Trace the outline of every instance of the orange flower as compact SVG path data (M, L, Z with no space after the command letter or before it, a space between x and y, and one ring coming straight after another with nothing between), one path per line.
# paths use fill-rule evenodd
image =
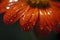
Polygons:
M48 33L52 31L55 31L58 32L59 31L60 32L60 3L59 2L56 2L51 0L3 0L0 3L1 6L0 6L0 13L5 12L3 19L4 23L8 24L8 25L14 24L17 21L19 20L21 28L25 31L29 31L33 29L35 29L36 30L36 32L39 32L40 33L48 32ZM19 19L20 19L20 20Z

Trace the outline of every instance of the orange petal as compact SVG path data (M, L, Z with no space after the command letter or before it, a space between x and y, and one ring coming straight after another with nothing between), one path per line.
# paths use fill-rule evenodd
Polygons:
M47 19L48 16L45 15L45 13L46 11L45 10L41 10L39 9L39 21L38 21L39 24L38 24L39 26L36 26L35 30L36 29L36 31L39 35L43 35L44 36L44 35L47 36L51 32L51 27L52 27L51 24L50 24L49 19ZM45 11L45 12L44 12Z
M24 5L23 7L22 4L18 3L16 4L11 7L10 6L10 10L9 8L4 15L4 20L3 18L4 22L4 23L9 24L9 25L15 23L20 17L20 13L18 13L19 11L23 9ZM18 5L17 6L17 4L18 4Z
M24 31L28 31L29 29L28 22L30 18L32 15L34 9L30 9L25 13L24 14L22 18L21 16L20 23L21 27Z
M0 9L0 14L1 14L7 10L5 8L1 8L3 9Z
M32 29L36 24L36 22L38 18L38 8L35 8L29 21L28 20L28 24Z
M50 6L56 9L60 9L60 3L59 2L55 2L51 1L50 4Z
M8 4L8 0L2 0L0 4L0 14L6 10L5 8Z

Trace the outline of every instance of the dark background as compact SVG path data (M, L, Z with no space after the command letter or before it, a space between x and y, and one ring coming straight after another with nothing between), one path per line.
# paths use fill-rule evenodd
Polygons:
M42 36L38 37L37 35L34 31L28 32L24 32L20 30L19 22L18 21L14 24L10 26L6 26L8 25L4 24L3 19L4 14L0 14L0 40L60 40L60 33L57 33L57 34L53 32L51 32L49 36L45 37L40 37Z

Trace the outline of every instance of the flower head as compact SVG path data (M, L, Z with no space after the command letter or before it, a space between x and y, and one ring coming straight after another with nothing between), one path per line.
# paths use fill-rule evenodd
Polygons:
M2 0L0 3L1 7L0 5L0 13L5 12L3 19L4 23L8 24L9 25L13 24L14 23L19 20L21 28L25 31L29 31L33 29L37 30L35 31L41 33L48 32L48 33L52 31L57 31L55 32L59 31L60 33L60 3L58 2L57 2L50 0Z

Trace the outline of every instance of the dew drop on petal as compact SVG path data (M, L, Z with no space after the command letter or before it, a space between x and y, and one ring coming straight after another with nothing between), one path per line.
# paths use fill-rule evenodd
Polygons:
M11 7L6 7L6 9L9 9Z

